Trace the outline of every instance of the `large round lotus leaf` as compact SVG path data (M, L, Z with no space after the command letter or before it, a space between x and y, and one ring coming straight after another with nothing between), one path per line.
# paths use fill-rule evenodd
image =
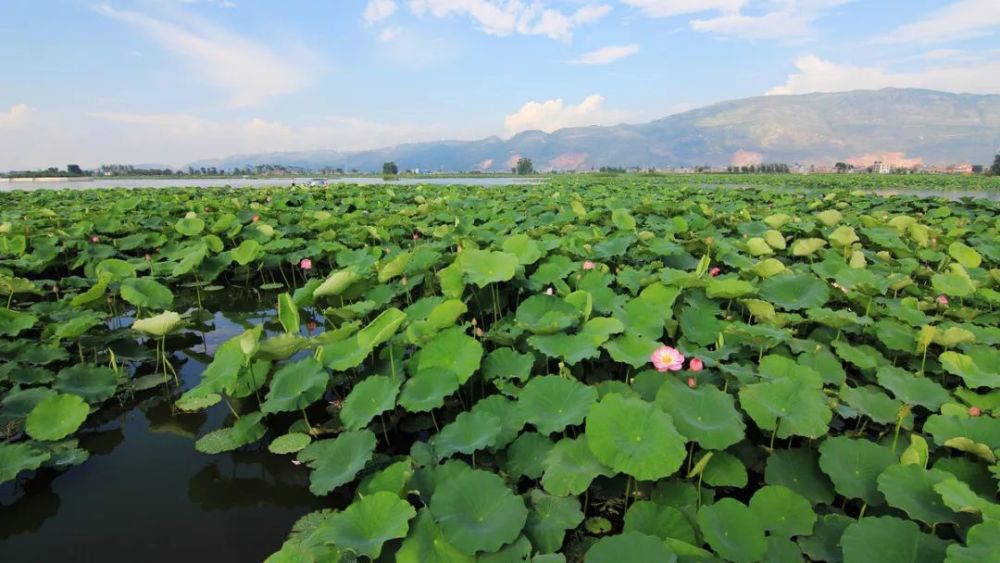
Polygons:
M769 258L756 263L751 269L754 273L762 278L769 278L785 271L786 269L785 265L779 260L773 258Z
M407 502L390 492L376 492L355 502L342 512L332 515L328 520L326 536L338 547L375 560L380 556L384 542L394 539L405 537L409 529L409 522L416 514L416 510Z
M57 375L53 388L61 392L77 395L83 398L91 404L99 403L113 396L117 387L118 375L108 367L89 364L78 364L61 370Z
M964 298L973 294L975 288L968 278L959 274L953 273L942 273L932 275L932 285L934 290L939 293L952 297Z
M638 501L631 505L625 515L623 532L637 532L662 539L673 538L691 544L697 544L696 536L691 524L688 519L678 508L662 505L649 501Z
M134 320L132 327L135 330L153 336L162 337L174 330L181 323L181 318L178 313L171 311L167 311L158 315L147 318Z
M817 238L805 238L803 239L799 239L793 242L790 249L792 255L796 257L803 257L812 255L828 244L825 240Z
M260 243L255 240L247 239L242 242L237 248L231 251L232 258L241 266L245 266L252 262L262 255L264 251Z
M619 535L605 537L593 544L587 552L585 558L587 563L651 562L664 563L671 563L677 561L677 556L658 538L638 532L626 532Z
M635 368L639 368L649 363L652 352L661 345L658 342L650 338L631 332L627 331L622 335L607 342L603 346L615 361L627 364Z
M529 377L535 360L534 354L526 353L522 354L511 348L498 348L487 355L482 364L483 374L487 379L518 379L523 381Z
M410 528L408 535L395 555L395 562L400 563L474 563L474 557L462 553L446 540L440 528L434 520L429 510L425 508L420 510Z
M122 298L129 303L137 307L157 309L169 309L173 304L174 296L168 288L151 278L130 278L123 281L120 289Z
M358 430L368 425L376 416L395 407L396 397L399 391L399 382L386 376L369 376L355 385L344 401L340 415L342 421L348 430Z
M372 457L376 443L376 438L373 432L366 430L352 432L344 432L336 438L314 442L298 453L297 460L305 463L313 470L310 475L310 491L317 496L325 495L337 487L353 480Z
M515 478L523 476L533 479L537 479L541 477L544 471L543 461L555 444L547 437L534 432L524 432L507 448L503 468L506 473Z
M399 402L408 412L427 412L444 405L444 398L452 394L459 389L460 383L456 375L449 369L435 367L420 371L413 377L407 380L403 385L399 398Z
M956 522L957 514L943 504L941 497L932 487L936 484L955 477L951 474L937 469L925 469L922 465L909 464L905 465L891 465L880 474L877 480L878 488L885 496L886 501L890 506L903 510L913 519L921 521L929 525L947 522Z
M881 366L878 370L876 375L879 385L888 390L898 399L907 404L921 406L933 411L937 411L941 405L950 400L950 395L947 390L934 380L912 374L901 369L890 366Z
M530 336L528 340L529 344L547 357L559 359L570 365L575 365L585 359L597 358L600 353L598 347L607 341L611 335L624 331L624 326L618 319L601 317L588 320L577 334L567 334L561 333Z
M686 440L675 428L671 417L657 406L638 399L626 399L617 394L609 394L593 406L586 419L586 435L590 449L601 462L619 472L623 472L640 480L654 480L669 476L678 470L686 456Z
M292 432L287 434L280 436L272 441L268 446L269 451L276 454L284 454L295 453L302 450L311 443L312 439L308 434L297 432Z
M112 282L116 282L136 277L136 268L130 263L120 259L111 258L103 260L97 264L94 270L95 275L99 280L103 275Z
M33 470L39 467L50 458L50 453L39 449L28 443L0 443L0 485L13 479L22 471Z
M34 408L41 400L56 394L55 390L45 387L31 387L27 388L14 388L7 392L0 402L0 423L7 423L23 420Z
M507 488L500 476L488 471L465 469L448 482L448 486L437 487L430 500L430 510L448 542L464 553L471 555L481 551L492 552L499 550L503 545L514 541L520 534L526 522L528 511L522 499Z
M500 419L500 430L491 449L504 448L516 438L526 423L517 403L496 393L478 401L469 412L490 414Z
M947 543L929 534L922 533L916 523L889 516L883 517L866 517L849 525L844 532L840 542L843 550L844 563L867 563L874 560L883 561L904 561L914 563L939 563L944 559Z
M709 298L730 299L738 298L756 293L756 288L748 282L733 278L713 278L708 284L706 288L706 294Z
M781 485L803 496L815 504L830 504L834 498L833 486L829 479L821 470L818 463L818 457L814 449L796 448L794 449L777 449L768 456L765 469L765 482L770 485Z
M566 426L580 424L599 395L594 387L583 384L576 380L555 376L539 376L531 379L518 395L518 405L526 421L534 425L539 432L546 435L564 430Z
M506 238L503 243L502 248L504 252L515 255L520 265L526 265L534 263L542 257L543 253L538 243L527 235L520 233Z
M814 275L805 273L798 273L771 277L761 282L759 286L759 296L785 310L799 310L820 307L828 301L830 293L828 285Z
M261 422L264 413L255 412L241 416L231 427L218 429L203 436L195 443L195 448L202 453L215 454L236 449L254 442L263 437L267 429Z
M982 563L995 558L1000 549L1000 521L990 520L978 524L970 528L966 538L965 547L957 543L949 545L946 552L948 563Z
M939 359L943 368L949 373L961 377L967 386L971 388L981 387L1000 388L1000 372L995 365L991 368L981 366L971 356L951 351L947 351L940 354Z
M467 280L481 288L491 283L507 281L514 277L519 261L517 256L505 252L487 251L472 249L468 249L459 254L456 260Z
M46 441L59 440L75 432L82 424L89 414L89 406L81 397L70 394L58 394L46 397L37 403L27 417L25 425L25 429L28 435L35 440Z
M181 234L187 236L194 236L200 234L205 227L204 221L196 217L185 217L176 222L174 226L176 231Z
M580 321L581 313L577 308L563 299L553 296L542 294L529 297L520 303L515 314L515 319L518 324L534 334L552 334L574 326Z
M676 378L668 377L657 393L656 398L658 404L673 417L673 421L679 431L685 436L699 444L703 448L721 450L743 440L745 427L742 414L736 410L732 396L711 385L702 385L692 389Z
M902 405L900 401L889 398L886 394L874 386L853 387L845 386L841 388L840 396L844 403L861 415L868 416L872 421L882 424L889 424L894 422ZM845 414L846 417L854 418L854 416Z
M574 497L558 497L549 495L537 489L533 489L530 493L530 499L532 508L527 518L525 532L536 552L543 553L556 552L563 544L566 531L574 529L583 521L584 515L580 507L580 501Z
M778 536L788 538L799 535L806 536L811 535L817 518L810 501L791 490L782 486L767 485L757 490L751 499L749 504L750 508L762 526L773 536Z
M412 257L412 253L406 252L401 252L393 257L382 265L379 269L377 278L380 283L384 283L400 275L404 272Z
M70 319L55 326L53 332L57 339L75 339L81 336L94 327L103 324L104 320L101 316L91 313L82 313L77 315Z
M311 356L297 362L285 365L275 373L271 380L268 393L260 408L262 412L269 413L301 410L321 398L326 389L330 379L328 374L322 365Z
M0 335L4 336L15 337L23 331L32 328L38 320L37 316L29 313L0 308Z
M1000 420L990 417L983 416L977 417L968 417L933 415L926 420L924 427L924 432L931 435L937 443L943 444L954 438L967 438L977 443L986 444L990 450L1000 449Z
M365 496L381 491L390 492L401 498L406 498L410 481L414 474L413 462L409 457L405 459L392 464L378 472L365 477L359 485L356 491L356 496Z
M854 439L843 436L827 438L819 448L820 453L819 466L831 479L837 492L849 498L858 498L872 506L884 503L884 497L877 489L877 477L889 466L895 464L897 460L891 449L865 439Z
M594 479L599 476L613 476L613 471L601 463L594 455L588 446L586 436L575 439L565 438L556 443L546 455L542 463L544 470L541 482L547 492L559 496L578 495L587 490Z
M361 278L353 268L347 268L333 273L314 290L313 294L313 298L336 296L342 293L353 284Z
M787 438L794 435L815 438L826 435L832 415L819 382L805 377L786 377L780 379L747 385L739 390L740 405L761 429L769 431L776 431L779 438Z
M461 412L454 421L446 426L437 434L431 438L430 442L439 458L446 458L456 453L471 454L476 451L494 446L501 429L501 422L499 418L489 413L483 412Z
M422 348L416 362L417 373L432 368L443 368L451 371L458 378L459 382L464 384L479 368L482 360L483 350L482 344L477 340L467 335L462 327L456 327L442 331Z
M843 215L838 211L833 209L829 209L816 214L816 219L826 226L831 227L839 222L843 219Z
M383 311L370 323L357 333L356 338L358 345L369 353L376 347L389 340L395 333L401 324L407 319L407 315L402 311L396 308L388 308Z
M797 538L797 543L804 553L813 561L826 561L830 563L840 563L842 559L842 552L840 544L840 540L846 527L857 520L838 514L827 514L819 517L811 536Z
M750 255L754 257L765 256L774 254L772 247L768 245L765 239L761 237L752 237L746 241L747 250Z
M840 226L830 233L827 237L834 247L843 249L860 240L853 227L847 226Z
M749 562L761 560L767 549L764 528L756 515L745 505L731 498L723 498L714 504L704 505L699 509L697 519L702 533L709 546L719 555L728 560L738 562Z
M948 250L949 255L961 264L964 268L978 268L982 262L982 256L973 248L959 241L955 241L949 245Z

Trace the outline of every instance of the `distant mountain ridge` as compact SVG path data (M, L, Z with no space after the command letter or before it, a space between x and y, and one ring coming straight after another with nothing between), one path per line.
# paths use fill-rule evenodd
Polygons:
M260 164L294 165L315 169L325 167L378 171L384 161L395 161L401 169L456 171L508 171L520 155L531 158L539 170L587 170L604 166L670 167L743 165L769 163L831 165L838 160L866 166L878 159L896 165L989 163L1000 147L1000 95L956 94L929 90L888 88L884 90L755 97L722 102L645 123L565 128L549 133L528 130L505 140L495 137L472 141L441 141L414 143L358 152L314 151L246 155L194 162L190 166L226 168Z

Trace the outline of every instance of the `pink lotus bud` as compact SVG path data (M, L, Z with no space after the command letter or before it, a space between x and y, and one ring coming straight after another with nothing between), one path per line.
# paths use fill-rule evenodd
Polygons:
M100 239L99 238L97 235L95 235L91 237L91 242L94 243L98 243Z
M710 269L709 273L711 277L715 277L719 275L721 272L721 268L717 267L714 267Z
M968 409L968 414L973 417L976 417L980 416L981 412L980 408L973 406Z
M944 306L948 306L949 302L947 296L943 295L939 295L936 299L937 303Z
M586 270L593 270L595 267L595 263L589 260L583 262L583 269Z
M307 258L303 258L300 262L299 264L300 268L304 270L308 270L312 269L313 265L311 259Z
M258 222L260 219L259 215L256 215L256 214L252 216L251 221L254 222Z
M689 371L698 372L702 371L703 367L703 362L698 358L692 358L689 362Z

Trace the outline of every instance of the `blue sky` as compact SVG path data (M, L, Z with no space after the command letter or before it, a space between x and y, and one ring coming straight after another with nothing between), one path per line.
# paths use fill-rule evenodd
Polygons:
M1000 0L85 0L5 0L0 7L0 169L121 162L181 165L192 160L240 153L319 149L356 150L422 140L506 137L526 129L552 130L565 126L645 121L722 100L751 96L887 87L923 87L959 92L1000 93Z

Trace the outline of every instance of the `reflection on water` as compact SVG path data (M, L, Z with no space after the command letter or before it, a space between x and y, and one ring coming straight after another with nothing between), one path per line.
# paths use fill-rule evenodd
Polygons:
M259 561L278 549L296 519L314 510L338 503L343 499L319 499L308 492L308 468L291 464L289 456L271 455L261 443L223 454L207 455L194 450L194 440L210 431L231 424L229 409L220 404L204 412L180 413L172 405L183 390L162 386L126 399L120 404L114 398L77 433L81 447L91 453L89 461L65 471L44 468L0 486L0 562L44 561L175 562L179 560L227 562ZM274 295L249 295L228 291L205 297L206 308L221 311L191 323L184 333L167 338L171 359L186 389L196 383L218 345L243 332L244 326L272 319ZM140 375L152 372L152 357L137 348L127 359Z

